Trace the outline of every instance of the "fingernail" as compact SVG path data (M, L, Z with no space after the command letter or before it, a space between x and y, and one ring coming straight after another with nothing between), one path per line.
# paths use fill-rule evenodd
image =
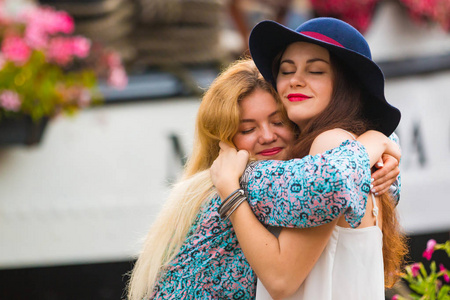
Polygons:
M374 184L370 184L370 189L373 189L374 186L372 185Z
M371 189L371 192L375 194L376 196L377 194L377 192L376 194L375 189Z
M382 167L383 165L383 163L382 162L378 162L377 165L378 167Z
M371 182L375 181L374 180L374 178L371 178Z
M373 194L376 196L378 196L378 192L377 192Z

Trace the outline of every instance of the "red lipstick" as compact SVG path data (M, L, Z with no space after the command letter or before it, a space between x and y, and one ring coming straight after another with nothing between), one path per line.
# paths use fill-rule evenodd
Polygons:
M308 96L303 94L297 93L293 94L289 94L287 97L289 101L293 102L297 102L306 100L310 98L312 98Z
M272 156L277 154L282 151L283 148L279 147L273 147L275 148L266 149L258 153L259 155L266 156Z

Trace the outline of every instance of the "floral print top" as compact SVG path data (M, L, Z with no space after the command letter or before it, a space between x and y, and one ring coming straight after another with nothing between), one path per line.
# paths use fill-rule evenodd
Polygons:
M345 141L340 146L323 154L285 161L260 161L252 163L243 176L241 184L248 189L248 200L256 216L266 225L303 228L316 226L329 222L344 212L347 219L354 227L358 224L365 212L365 203L370 185L370 171L368 155L363 146L358 141ZM254 299L256 288L256 277L241 249L230 221L222 221L217 212L222 200L216 195L211 201L206 201L193 224L178 254L165 270L158 282L150 299ZM272 196L265 198L261 197L266 193Z
M217 211L221 203L220 197L216 196L203 206L188 234L186 240L175 258L170 264L156 286L151 299L254 299L256 292L256 277L245 257L239 245L233 228L229 220L222 221Z
M304 228L326 224L344 213L347 222L353 227L357 227L365 213L366 200L370 189L370 166L365 152L356 152L352 147L342 149L339 159L333 160L328 160L321 155L307 156L300 160L296 159L285 161L260 161L252 163L245 172L244 177L248 176L247 185L241 181L242 185L246 187L249 203L258 219L264 224L274 226ZM308 177L296 176L301 172L314 175L314 180ZM350 145L351 141L346 141L341 145Z

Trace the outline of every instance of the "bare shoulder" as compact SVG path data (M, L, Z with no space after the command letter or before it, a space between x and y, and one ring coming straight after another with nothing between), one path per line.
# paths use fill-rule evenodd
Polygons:
M318 154L334 148L340 146L341 143L347 140L353 140L352 136L346 131L338 128L336 128L324 132L318 135L313 142L311 146L310 153L312 155Z

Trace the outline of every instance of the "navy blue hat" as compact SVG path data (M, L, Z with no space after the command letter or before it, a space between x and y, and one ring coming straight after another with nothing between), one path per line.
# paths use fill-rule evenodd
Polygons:
M275 57L290 44L296 42L306 42L316 44L325 48L337 57L352 71L362 84L366 94L370 96L365 104L367 108L366 117L376 125L376 129L388 136L393 133L400 121L401 115L399 110L388 103L385 98L384 91L384 74L378 66L372 59L370 48L364 37L355 28L343 21L333 18L316 18L303 23L295 31L273 21L262 21L253 28L249 40L249 47L252 58L264 78L276 88L276 81L272 73L272 67Z

